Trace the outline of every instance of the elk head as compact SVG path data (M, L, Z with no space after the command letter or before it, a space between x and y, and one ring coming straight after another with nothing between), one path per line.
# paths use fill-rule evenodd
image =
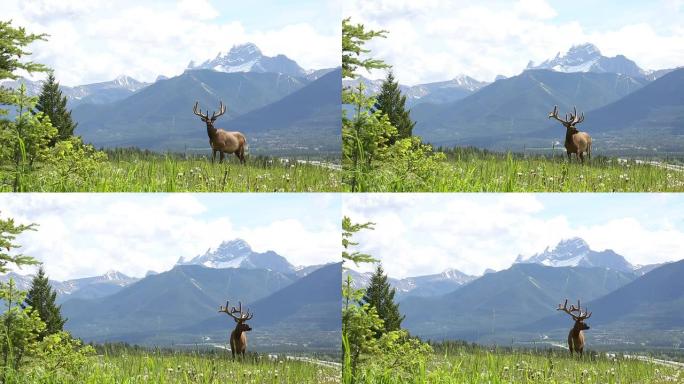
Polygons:
M217 118L221 116L226 112L226 108L224 104L220 100L220 104L218 114L215 110L209 118L208 112L202 113L201 109L198 109L198 102L197 100L193 108L193 113L198 116L199 116L201 120L207 124L207 128L214 130L214 125L213 125Z
M565 299L564 305L559 304L557 310L559 311L563 311L571 316L575 323L568 336L568 345L571 353L576 352L582 356L584 344L584 336L582 331L590 329L589 325L584 321L591 317L592 313L585 308L583 312L581 308L579 299L576 308L573 304L569 309L567 306L568 299Z

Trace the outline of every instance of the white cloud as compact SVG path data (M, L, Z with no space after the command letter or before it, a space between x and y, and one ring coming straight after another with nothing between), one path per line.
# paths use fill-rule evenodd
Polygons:
M390 31L387 39L376 39L368 44L373 56L384 60L393 66L398 79L403 83L412 84L445 80L463 73L490 82L498 74L509 76L520 74L530 60L540 62L552 57L559 51L563 53L573 45L589 42L596 44L606 55L624 54L646 69L672 68L684 64L684 29L681 25L681 17L663 17L657 27L645 21L641 23L625 22L615 27L590 28L592 13L579 11L573 15L561 14L545 0L493 1L484 2L446 1L413 2L409 1L377 1L351 0L344 3L344 15L352 17L352 22L365 24L368 28L376 30L384 29ZM669 16L672 8L680 9L680 2L672 0L670 5L649 7L651 11ZM618 24L620 15L615 15L610 25ZM376 71L371 77L383 77L382 71ZM643 17L652 20L651 12Z
M227 21L219 17L219 11L206 0L181 0L169 2L123 0L115 3L101 1L73 0L56 2L47 0L29 1L11 0L3 10L6 18L34 33L46 33L50 35L47 42L36 42L31 47L33 61L43 63L55 69L57 78L65 85L73 85L110 80L123 73L144 81L152 81L160 74L171 76L181 73L190 61L200 62L213 57L220 51L226 51L236 44L252 42L263 48L264 53L269 55L284 54L296 61L306 69L340 66L340 33L338 29L323 31L314 27L314 23L297 23L249 29L239 19L239 15L227 15Z
M244 212L230 213L230 194L219 200L205 199L202 195L184 194L29 194L0 196L0 218L13 217L19 223L38 223L38 231L23 233L17 241L24 246L21 251L42 261L49 275L58 280L97 275L113 269L135 276L143 276L148 270L163 271L170 269L180 257L191 258L227 240L243 237L257 251L274 250L296 265L311 265L337 261L339 257L339 238L338 217L326 217L328 209L310 213L308 217L316 222L315 226L302 222L300 211L306 207L296 203L290 211L273 214L274 219L258 224L243 224L247 216L258 210L260 203L277 197L270 195L256 196L249 204L241 202ZM311 206L326 204L320 199L313 198Z
M502 194L494 195L472 194L376 194L344 197L342 211L356 222L376 222L375 231L364 231L357 236L363 250L382 260L383 266L390 276L403 277L438 273L449 268L455 268L470 274L482 274L487 267L499 270L507 268L513 263L518 255L530 256L556 244L561 240L576 236L584 238L594 250L611 248L634 264L647 264L679 259L684 249L684 232L676 227L664 216L658 225L643 226L635 217L624 217L616 210L613 219L589 224L585 222L572 223L562 214L549 215L537 194ZM557 206L565 206L574 195L550 195L545 198ZM577 204L579 210L583 204Z

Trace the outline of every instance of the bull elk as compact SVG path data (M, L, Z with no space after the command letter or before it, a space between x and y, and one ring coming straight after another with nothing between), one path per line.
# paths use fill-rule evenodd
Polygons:
M220 305L219 312L225 313L234 319L236 323L236 325L230 336L230 343L232 358L235 358L236 353L244 358L247 346L247 337L245 333L253 329L247 324L245 322L253 318L253 313L250 313L248 309L243 313L241 301L236 309L234 306L229 308L229 303L227 300L225 307Z
M212 151L212 163L215 161L216 153L220 152L220 164L224 159L224 154L235 154L243 165L246 163L245 156L245 150L247 143L245 136L241 132L233 131L227 131L214 127L214 123L218 117L222 116L227 111L225 106L221 100L218 115L215 110L209 118L208 111L204 114L198 107L198 102L197 100L193 108L193 113L201 118L206 124L209 141Z
M573 304L568 310L567 305L568 300L566 299L563 305L559 304L557 310L559 311L563 311L571 316L575 323L568 335L568 345L570 354L577 353L581 356L583 355L584 344L584 338L583 331L591 328L585 322L586 319L590 318L592 313L586 310L582 311L579 299L576 308Z
M555 105L553 111L548 114L548 118L553 118L559 121L566 129L565 141L564 145L566 149L568 160L571 160L571 154L576 154L583 164L584 162L584 153L587 153L588 158L591 158L591 150L592 140L589 134L585 132L580 132L576 127L576 125L582 123L584 120L584 113L579 116L575 106L572 114L568 116L567 112L564 120L558 117L558 107Z

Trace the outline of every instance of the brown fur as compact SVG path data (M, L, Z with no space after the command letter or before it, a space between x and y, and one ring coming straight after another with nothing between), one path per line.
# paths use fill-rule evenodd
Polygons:
M580 321L576 321L574 327L570 331L568 335L568 345L570 354L577 353L581 356L583 356L584 341L584 337L583 330L588 330L590 327L582 320Z
M212 150L212 163L215 162L216 152L220 153L220 158L219 163L223 162L225 154L234 154L239 160L241 164L246 164L245 154L245 150L247 146L247 142L246 138L241 132L235 131L227 131L213 126L216 119L225 113L225 107L221 101L218 116L215 111L209 118L208 113L202 114L201 110L197 111L198 103L197 101L192 111L203 120L206 124L207 130L207 134L209 138L209 143Z
M584 162L584 153L586 153L588 158L591 159L591 149L592 139L588 133L578 131L575 127L571 126L570 127L566 126L567 131L564 145L565 145L568 160L571 160L571 155L574 154L579 158L582 163Z
M231 353L234 360L236 354L240 355L244 358L247 346L247 336L245 332L253 330L247 323L237 322L235 329L231 332L230 339Z
M576 127L576 125L582 123L584 119L584 114L578 116L576 109L570 115L566 114L566 119L564 120L558 117L558 109L556 105L553 110L547 117L557 119L566 129L565 141L564 144L569 161L571 161L571 155L575 154L583 165L584 161L584 153L586 153L588 158L591 159L591 150L592 140L589 134L585 132L580 132Z

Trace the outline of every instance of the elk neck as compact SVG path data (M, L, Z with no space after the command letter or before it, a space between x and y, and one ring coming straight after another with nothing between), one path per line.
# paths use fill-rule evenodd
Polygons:
M209 138L211 142L214 142L216 138L217 134L217 128L214 127L212 123L208 122L207 123L207 133Z
M572 138L574 134L578 133L578 130L575 128L567 128L566 130L566 134L565 139L566 143L568 142L572 142Z
M572 334L574 337L578 337L580 333L581 335L582 330L580 326L580 323L576 322L572 329Z

